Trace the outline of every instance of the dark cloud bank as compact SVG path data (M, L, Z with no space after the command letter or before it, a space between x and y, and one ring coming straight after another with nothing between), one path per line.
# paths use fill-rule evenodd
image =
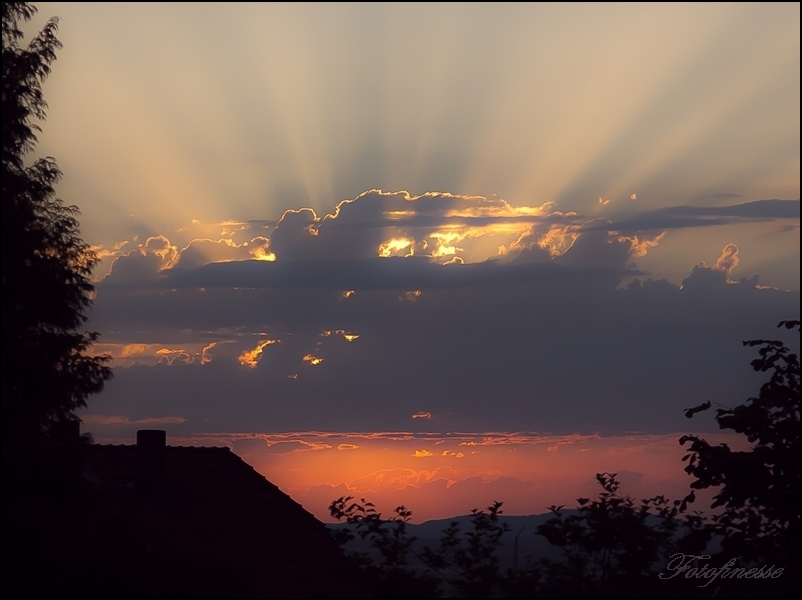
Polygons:
M731 406L756 393L763 377L750 371L751 350L742 347L741 340L782 335L774 326L782 319L799 318L799 293L760 287L757 276L733 281L738 249L728 246L714 266L697 265L680 286L639 272L633 258L636 241L607 233L703 225L709 220L799 218L799 202L765 201L712 209L676 207L606 224L584 224L570 248L557 257L522 237L515 251L486 262L444 265L422 256L377 258L376 247L388 238L379 213L351 211L361 219L319 219L303 211L289 213L272 233L269 247L279 257L275 262L239 261L158 270L160 262L152 256L133 253L118 260L110 276L100 283L91 326L102 333L104 342L180 344L219 342L207 352L212 361L119 367L106 392L91 403L92 414L127 415L131 420L169 415L184 417L175 432L229 431L378 430L593 432L616 434L637 431L664 433L690 429L681 410L707 400ZM267 339L280 341L264 346L253 369L241 364L237 357ZM413 227L442 227L443 218L421 225L422 209ZM710 428L709 419L696 418L692 429ZM554 215L540 219L550 226L566 217ZM432 414L429 419L411 419L420 411ZM343 333L360 336L348 342Z

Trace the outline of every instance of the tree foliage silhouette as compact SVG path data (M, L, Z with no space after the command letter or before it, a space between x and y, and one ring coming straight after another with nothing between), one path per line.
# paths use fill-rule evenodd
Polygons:
M339 529L335 531L335 538L343 548L357 536L369 542L381 558L378 562L365 553L351 553L348 558L360 568L373 594L377 597L437 597L438 582L426 573L413 571L410 565L410 556L415 556L412 547L417 539L409 534L407 528L411 518L412 512L403 506L396 507L393 517L386 519L376 509L374 504L363 499L359 503L349 496L333 500L329 508L331 516L339 521L344 519L353 529Z
M2 364L3 596L69 594L67 583L86 556L87 544L78 549L80 515L89 508L81 474L78 439L67 443L60 439L76 420L75 410L85 405L87 396L100 391L111 375L106 356L92 356L89 352L98 334L82 331L94 291L89 278L97 259L80 236L77 207L65 205L54 193L61 174L53 157L31 158L47 106L41 87L61 45L56 36L58 21L54 17L24 46L20 24L31 19L37 9L28 3L2 2L2 333L3 347Z
M751 561L784 564L798 572L800 553L800 360L781 340L759 340L744 341L744 346L759 347L759 356L750 363L755 371L771 373L770 379L763 384L758 395L735 407L717 409L715 418L721 429L728 429L744 435L752 446L748 451L734 451L726 444L712 445L699 436L687 435L680 439L681 444L689 444L685 471L696 478L686 502L695 501L695 489L718 488L711 508L720 510L711 517L713 533L722 536L722 547L725 555ZM800 331L800 320L779 322L778 327ZM688 417L711 407L709 402L686 411Z
M4 472L7 461L46 439L55 424L76 419L74 411L84 405L88 395L99 392L111 375L106 356L92 356L88 352L97 338L97 333L80 331L86 320L93 290L89 277L97 258L80 236L77 207L65 205L55 194L54 187L62 175L55 161L49 157L25 161L35 146L40 128L34 121L45 119L46 106L41 87L61 45L56 36L58 20L52 17L24 48L20 23L31 19L37 9L28 3L9 2L2 4L2 166L3 210L2 234L3 376L3 406L2 413Z
M502 502L495 502L485 510L472 509L471 514L471 529L462 534L459 522L455 521L445 530L437 548L415 546L417 538L409 534L408 527L412 512L403 506L396 507L393 518L384 519L373 504L363 499L357 503L351 496L340 498L332 502L329 508L331 516L352 525L353 529L338 529L334 531L335 538L344 549L356 536L369 542L381 558L378 562L365 553L351 553L349 557L360 567L376 597L438 597L455 593L460 597L486 597L500 592L505 579L501 572L497 554L503 534L510 530L508 526L499 522Z
M422 556L426 564L440 573L462 597L487 597L498 594L505 580L500 568L498 552L502 536L510 530L508 525L498 522L503 502L496 501L485 510L474 509L470 512L472 529L462 534L458 520L453 522L444 531L438 548L425 547Z
M649 594L644 591L652 587L658 570L677 552L699 553L704 547L705 538L698 544L698 533L704 526L703 519L697 515L688 515L686 519L681 518L680 501L671 501L661 495L638 501L621 493L617 474L599 473L596 478L603 491L594 498L577 498L577 508L564 515L564 506L550 506L553 517L537 528L537 533L562 550L560 561L542 559L534 568L535 589L542 595L563 597L582 596Z

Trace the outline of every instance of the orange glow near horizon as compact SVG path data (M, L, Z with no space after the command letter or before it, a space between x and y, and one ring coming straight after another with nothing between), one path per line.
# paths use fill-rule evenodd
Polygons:
M525 433L433 434L401 432L353 433L306 432L274 434L212 434L179 442L183 444L228 445L247 462L320 519L331 522L327 507L336 498L349 495L374 502L382 513L388 514L401 503L412 509L414 522L468 513L473 508L482 508L497 500L504 502L505 514L540 514L551 504L574 506L576 497L596 495L600 490L595 480L596 473L607 472L617 473L624 493L639 499L661 494L675 500L688 493L690 480L683 470L684 449L678 445L679 434L606 437L579 434L556 436ZM743 445L743 439L725 434L703 434L710 443L725 442L736 449ZM697 504L701 511L710 505Z

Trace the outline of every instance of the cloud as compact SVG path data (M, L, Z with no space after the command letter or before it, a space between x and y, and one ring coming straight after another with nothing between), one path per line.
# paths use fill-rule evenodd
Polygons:
M202 365L210 363L216 355L213 350L223 344L231 344L232 340L203 341L193 340L185 344L179 343L180 348L169 347L173 345L168 342L100 343L93 346L93 352L97 355L105 354L112 359L112 366L130 366L134 364L144 364L148 365L163 364L172 366L177 360L187 364L196 363Z
M478 263L494 257L487 249L501 248L501 253L520 263L544 263L554 259L566 264L627 266L628 260L643 257L650 248L654 248L670 229L750 221L799 218L799 200L763 200L721 207L669 207L613 221L557 211L553 205L514 208L502 199L446 194L411 196L405 192L388 193L373 190L337 204L333 212L320 217L311 209L287 210L269 235L247 236L238 242L231 238L194 238L181 251L163 235L151 236L135 250L114 260L107 282L144 282L172 272L171 285L193 277L200 267L235 261L304 261L285 267L285 275L300 278L314 265L336 261L337 267L329 271L342 274L344 265L358 265L377 257L412 256L443 264ZM248 233L249 224L237 224L228 235ZM359 287L342 285L343 297L347 297Z
M192 240L187 246L180 251L180 265L185 268L194 267L216 262L226 262L264 258L270 256L268 238L262 237L256 237L238 244L230 238L224 238L213 240L208 238Z
M435 454L430 451L425 449L420 449L422 450L415 450L415 451L412 456L416 458L426 458L434 456L434 455Z
M399 296L399 300L409 302L415 302L422 294L422 290L408 290L403 293L403 295Z
M269 339L259 341L253 349L241 353L238 359L241 365L253 369L257 368L259 361L262 356L264 348L268 346L279 342L281 340Z
M759 288L755 277L732 281L739 260L747 255L743 243L726 245L720 256L699 256L713 262L713 268L698 263L679 284L647 275L635 262L665 239L665 230L616 232L612 220L558 212L552 205L515 209L499 199L438 194L415 196L370 192L340 204L332 214L320 217L310 210L287 211L260 247L276 254L276 261L243 260L186 266L181 259L162 269L175 244L157 236L116 262L111 275L99 283L89 326L105 336L96 350L113 354L117 375L102 399L120 415L139 402L153 414L167 406L197 423L212 422L235 431L391 429L404 422L413 432L527 429L553 433L617 433L634 430L665 431L684 426L682 410L691 396L727 403L755 383L740 341L761 336L778 321L798 314L799 293ZM246 253L254 232L237 224L237 242L199 242L184 247ZM414 256L380 258L379 245L401 234L416 241ZM445 266L440 256L429 256L434 245L466 248L464 262ZM148 266L146 278L125 278L125 261ZM731 211L781 214L780 208L768 202ZM469 260L468 255L487 242L482 260ZM502 236L494 227L515 225ZM498 254L499 237L504 237L504 252ZM736 364L746 365L742 373L732 373Z
M686 206L674 206L645 212L629 217L613 221L606 226L599 223L594 223L583 226L583 230L607 229L624 233L715 226L748 222L757 222L800 218L800 200L766 199L731 205L706 207Z
M406 192L385 192L371 189L353 199L339 202L332 213L320 216L308 208L286 211L270 236L270 247L279 260L341 259L358 259L399 256L425 256L446 261L464 252L463 242L488 237L514 239L533 223L565 219L564 215L548 204L537 207L514 207L502 199L439 193L430 193L414 196Z
M457 452L446 450L444 450L441 454L441 456L445 457L462 458L465 456L463 452Z
M727 244L723 249L721 254L717 259L712 269L722 271L725 275L729 276L734 269L739 265L740 261L738 247L734 244Z
M103 284L148 284L174 287L197 286L267 287L306 284L318 287L338 286L344 300L361 288L391 285L375 281L392 277L394 287L405 292L425 289L428 279L443 278L443 273L432 271L427 278L409 276L424 271L423 265L475 266L498 258L519 264L558 264L624 270L633 268L635 259L644 258L672 229L799 218L799 200L761 200L733 205L713 207L676 206L632 214L622 218L603 219L557 210L552 203L533 207L514 207L502 199L439 193L412 196L406 192L369 191L336 205L332 213L320 216L310 208L288 210L269 232L259 225L264 234L253 235L258 227L246 221L229 226L213 225L228 238L193 237L181 250L164 235L151 235L137 249L115 259ZM372 259L415 258L416 262L381 266ZM274 269L261 269L251 263L277 261ZM608 274L606 282L617 280ZM448 280L459 278L452 272Z
M342 329L336 330L323 330L320 335L323 337L341 336L345 341L350 343L354 341L360 337L360 335L353 333L347 331Z
M90 247L90 251L94 252L96 257L101 261L107 258L115 258L121 254L122 249L130 243L128 240L123 240L114 244L109 247L102 245L94 245Z
M316 366L322 363L324 359L320 357L310 354L306 354L303 358L304 362L311 366Z
M113 279L117 283L133 283L151 280L160 272L171 269L176 266L180 258L180 254L176 246L172 245L167 237L162 235L147 237L145 242L138 245L137 249L117 257L112 263L110 271L104 279Z
M759 276L755 275L750 278L743 277L737 282L730 279L733 270L740 264L739 249L735 244L727 244L724 248L712 267L707 267L703 261L694 267L690 275L683 280L681 287L684 292L695 294L707 294L709 298L719 298L730 290L740 292L748 290L755 290L768 289L764 286L758 286Z
M127 358L138 355L143 355L151 348L151 344L132 343L134 344L127 344L122 347L120 354L120 358Z
M86 414L81 416L81 422L87 425L126 426L132 425L146 427L160 425L172 425L183 424L188 420L183 417L174 416L154 417L149 417L137 419L132 419L123 415L106 415Z

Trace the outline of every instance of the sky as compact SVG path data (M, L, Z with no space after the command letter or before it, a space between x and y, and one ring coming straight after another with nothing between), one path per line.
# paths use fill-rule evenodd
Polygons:
M80 415L98 442L130 442L139 427L167 428L170 443L226 444L321 518L336 496L361 495L411 507L416 518L446 517L502 499L511 513L541 512L547 504L571 502L601 471L620 472L633 494L687 490L677 437L694 430L712 437L718 428L708 412L687 421L682 410L706 401L732 407L758 392L762 378L748 367L755 352L740 343L747 339L783 336L776 323L799 317L800 17L798 3L622 4L211 4L42 3L29 31L58 15L63 48L43 89L50 107L36 153L55 156L64 174L58 195L81 209L82 236L100 258L88 328L101 334L94 351L111 355L116 376Z

